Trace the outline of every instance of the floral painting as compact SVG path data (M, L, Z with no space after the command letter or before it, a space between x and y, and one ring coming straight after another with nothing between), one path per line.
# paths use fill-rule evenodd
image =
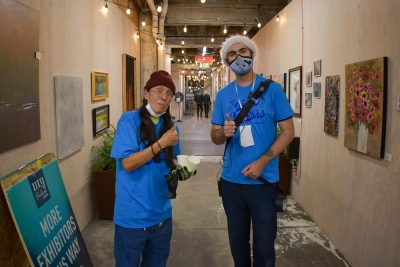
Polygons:
M373 157L379 158L383 158L384 154L386 112L387 72L387 58L383 57L346 65L345 74L345 146Z
M326 77L325 88L325 103L324 126L324 132L330 135L334 136L338 136L338 130L339 108L339 103L340 75L330 76Z

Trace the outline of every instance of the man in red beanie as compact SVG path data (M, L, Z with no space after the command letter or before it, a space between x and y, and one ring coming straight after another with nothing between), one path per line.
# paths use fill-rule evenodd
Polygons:
M172 234L172 210L171 201L167 199L168 189L165 177L175 166L174 159L180 152L179 138L176 126L172 121L169 111L169 105L176 90L172 78L167 72L161 70L152 73L144 88L144 97L148 103L139 109L124 113L118 123L116 134L112 148L111 156L117 159L116 180L116 195L114 212L115 234L114 243L115 241L114 252L117 267L134 266L140 266L159 267L166 266L170 248L170 242Z

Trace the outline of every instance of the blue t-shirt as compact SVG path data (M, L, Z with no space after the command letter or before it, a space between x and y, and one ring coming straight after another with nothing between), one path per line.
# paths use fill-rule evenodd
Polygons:
M276 138L276 128L277 122L292 118L293 112L282 88L278 83L272 82L264 93L252 107L245 120L241 125L246 127L251 125L251 129L254 145L246 147L241 146L240 139L239 126L226 149L223 170L221 177L225 180L236 183L243 184L260 184L261 182L247 177L242 174L242 171L247 165L256 160L273 144ZM223 126L227 113L229 114L232 121L234 120L241 110L239 99L240 99L242 106L247 102L248 96L253 84L242 87L237 85L237 93L235 89L235 81L224 87L217 94L211 121L213 124ZM271 182L279 182L278 157L276 157L268 163L262 173L261 176ZM257 75L254 87L254 91L258 88L259 84L266 79L261 76Z
M156 162L152 159L140 167L130 172L125 171L122 165L122 160L132 154L140 151L146 148L145 144L140 141L140 126L142 121L139 110L134 110L123 114L118 122L116 134L112 148L111 156L117 159L116 178L116 195L114 213L114 223L127 228L142 228L151 226L169 218L172 216L172 210L171 201L166 198L168 190L165 175L169 173L170 169L167 165L164 151L160 152L161 162ZM160 133L163 123L162 116L156 126L157 138L160 138ZM174 155L180 154L180 148L179 143L173 147Z

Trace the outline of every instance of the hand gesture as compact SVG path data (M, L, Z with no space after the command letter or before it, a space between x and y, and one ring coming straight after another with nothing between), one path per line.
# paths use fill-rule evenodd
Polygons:
M162 136L158 141L162 148L175 145L178 143L178 135L176 127L176 124L174 124L171 129L170 129L162 135Z
M260 176L263 171L265 167L265 164L260 160L255 160L248 165L242 170L242 174L251 179L256 179Z
M233 136L237 127L236 126L234 121L231 121L230 115L227 112L226 117L226 119L224 123L223 130L224 128L224 135L226 138L231 137Z

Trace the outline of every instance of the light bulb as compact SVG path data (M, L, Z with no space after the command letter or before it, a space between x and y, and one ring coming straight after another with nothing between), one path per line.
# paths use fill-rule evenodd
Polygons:
M258 22L257 27L260 28L262 27L260 26L262 26L260 22Z
M186 23L183 29L183 30L186 34L187 31L187 28Z
M141 23L141 24L143 28L146 24L144 19Z
M162 9L161 5L159 4L157 7L157 12L160 13L161 13Z
M201 0L201 4L202 2L203 4L207 1L205 0Z
M131 14L131 11L129 7L126 9L126 14L129 15Z
M215 41L214 38L211 38L211 42L214 42Z
M185 41L183 39L181 43L183 46L185 43Z
M277 15L276 20L278 23L280 20L280 19L279 15Z
M182 49L181 52L183 55L185 53L184 49Z
M247 33L247 31L245 29L243 32L243 35L246 35Z
M204 53L205 54L207 49L205 45L202 50L203 55L204 57Z
M223 32L225 35L227 33L227 29L225 25Z
M108 6L106 1L105 4L102 9L102 12L105 16L108 12Z

